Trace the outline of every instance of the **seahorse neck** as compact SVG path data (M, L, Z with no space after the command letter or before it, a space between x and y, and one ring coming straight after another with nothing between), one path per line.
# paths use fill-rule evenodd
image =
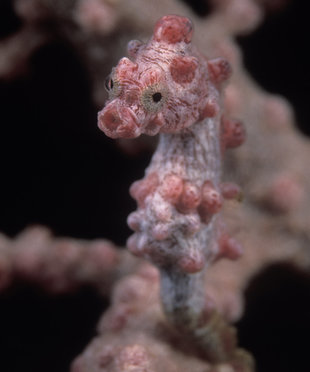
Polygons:
M175 173L190 181L194 182L200 186L206 180L212 180L213 184L218 184L220 176L220 158L219 129L218 118L208 118L189 127L184 129L178 133L164 133L160 134L159 143L157 150L152 159L151 167L156 167L157 163L166 168L160 172L163 176L167 173Z

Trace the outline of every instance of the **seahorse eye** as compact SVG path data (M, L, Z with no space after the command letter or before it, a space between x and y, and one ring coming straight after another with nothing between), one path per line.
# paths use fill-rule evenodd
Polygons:
M154 84L149 86L145 88L141 95L141 102L145 110L149 112L154 113L159 112L164 106L167 101L169 94L169 92L166 86L162 84L158 83L159 84Z
M162 98L162 94L159 92L157 92L153 94L152 97L153 101L156 103L160 102L160 101Z
M113 80L110 75L106 78L105 83L105 87L108 92L112 90L114 86L114 84Z

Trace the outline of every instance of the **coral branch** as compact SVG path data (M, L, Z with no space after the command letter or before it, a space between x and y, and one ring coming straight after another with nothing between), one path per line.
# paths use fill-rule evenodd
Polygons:
M91 242L74 239L53 237L48 229L41 227L33 227L24 231L13 240L0 235L0 289L7 287L15 279L33 283L52 293L63 293L77 288L82 285L93 285L103 294L108 295L115 281L135 270L139 262L128 255L126 251L117 248L110 242L106 240L95 240Z
M145 264L134 274L119 281L113 292L111 307L99 322L98 331L99 335L95 338L82 354L76 358L72 365L71 372L103 371L116 372L125 370L158 372L163 371L208 371L213 372L234 371L246 371L252 369L252 360L240 350L235 354L234 359L227 363L213 364L201 357L197 351L196 346L191 343L187 337L180 337L173 327L167 324L158 299L159 291L159 274L155 267ZM215 313L210 324L210 328L220 326L222 321Z

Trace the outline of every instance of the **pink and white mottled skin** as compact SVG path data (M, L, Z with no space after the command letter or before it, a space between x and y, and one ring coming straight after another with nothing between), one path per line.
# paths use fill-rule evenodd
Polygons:
M147 258L159 267L161 275L161 299L167 317L178 329L191 337L210 361L219 362L240 358L240 350L236 348L236 340L234 330L219 319L212 301L204 292L203 278L206 267L222 256L234 259L241 255L241 246L226 234L223 223L219 219L219 214L224 198L237 198L241 191L233 185L220 183L222 155L226 147L236 147L242 143L245 135L241 123L223 117L221 98L222 83L230 76L231 70L227 61L221 57L209 61L191 45L192 25L188 18L171 15L160 19L155 26L153 37L145 44L135 40L128 44L129 58L122 58L105 83L109 93L109 99L105 107L98 115L99 127L111 138L135 138L141 134L154 135L160 133L159 144L143 179L134 183L130 191L138 204L138 210L129 216L128 224L136 233L128 239L128 247L132 253Z
M199 253L195 246L207 238L213 216L219 211L222 203L222 194L220 188L221 153L224 146L234 147L242 143L244 135L240 123L225 119L221 120L221 105L219 91L220 84L230 76L230 67L227 61L221 58L209 61L191 45L192 25L187 18L172 16L165 16L156 25L153 38L146 45L136 41L129 42L128 50L132 60L123 57L106 82L110 97L105 107L98 115L99 126L110 138L134 138L143 133L150 135L162 133L159 146L144 179L133 184L131 190L132 195L138 202L140 211L129 216L129 225L138 232L129 242L129 246L137 253L145 256L156 254L157 249L150 250L150 245L160 245L160 260L167 255L175 262L175 257L171 257L171 251L175 253L183 264L185 271L192 272L200 271L204 265L205 255ZM168 237L180 233L177 253L172 248ZM183 239L193 241L192 255L188 256L188 246L181 255ZM218 253L217 247L209 246L209 257L213 259ZM164 253L162 246L169 244L169 252ZM145 239L145 232L149 231L149 240ZM151 226L147 229L145 222Z

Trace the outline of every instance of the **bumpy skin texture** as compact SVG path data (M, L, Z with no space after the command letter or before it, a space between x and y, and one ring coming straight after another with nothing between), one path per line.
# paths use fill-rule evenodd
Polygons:
M221 105L218 87L230 76L230 67L227 61L221 58L208 61L190 44L192 26L187 18L167 16L161 19L155 27L153 38L145 45L136 41L129 42L129 53L133 60L122 58L117 66L112 72L106 83L110 98L106 106L98 115L99 127L110 137L134 138L142 133L154 135L161 131L159 147L147 171L144 179L133 184L130 191L132 196L138 201L139 211L131 215L128 221L131 228L138 232L129 240L129 248L137 254L150 257L161 266L172 263L176 259L185 272L196 272L201 270L206 259L212 261L219 253L219 246L208 244L208 254L200 252L211 234L210 227L213 223L213 217L221 208L223 196L219 187L220 177L221 149L228 147L235 147L243 142L244 134L239 122L221 119ZM182 249L183 241L188 242Z
M134 183L130 191L138 204L138 210L129 216L128 224L136 232L128 241L128 247L134 255L146 257L160 268L161 298L166 316L177 329L194 341L201 352L208 360L214 363L237 360L244 370L251 370L251 360L246 353L236 348L236 337L234 329L226 324L216 311L213 302L204 293L204 275L206 267L222 256L235 259L242 253L240 245L227 235L218 215L224 198L234 198L240 191L232 185L220 186L222 152L228 147L236 147L243 142L245 135L241 122L223 117L220 91L223 83L231 74L230 64L223 58L208 60L191 45L192 25L188 18L176 16L165 16L156 23L153 36L146 45L134 40L128 44L128 52L132 59L122 58L105 83L110 96L106 106L98 115L99 127L110 137L134 138L143 133L150 135L160 134L159 144L143 179Z

